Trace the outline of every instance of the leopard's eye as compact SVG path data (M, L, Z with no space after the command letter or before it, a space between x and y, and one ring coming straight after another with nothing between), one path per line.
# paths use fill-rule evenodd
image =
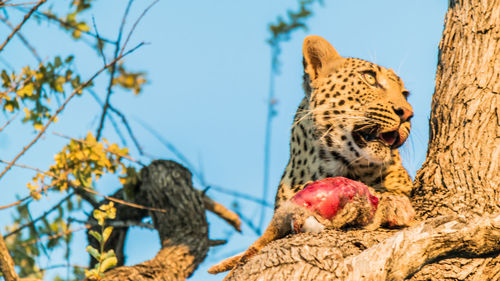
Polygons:
M402 91L403 96L407 99L408 98L410 94L409 91L405 90Z
M374 86L377 83L376 76L375 72L371 71L366 71L362 73L362 76L367 83Z

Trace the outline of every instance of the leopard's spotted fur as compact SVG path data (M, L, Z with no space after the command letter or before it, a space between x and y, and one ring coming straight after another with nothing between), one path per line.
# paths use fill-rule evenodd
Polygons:
M411 190L411 179L401 163L398 148L408 137L410 130L410 119L413 114L411 106L406 100L408 93L401 80L393 71L360 59L341 57L325 39L317 36L308 36L304 42L304 88L306 94L297 111L292 128L290 148L290 159L282 177L276 196L275 212L270 224L261 237L243 253L225 260L210 268L209 272L214 274L232 269L238 265L244 263L267 244L289 233L291 217L304 221L303 207L288 203L283 205L309 182L329 177L342 176L365 183L380 199L373 221L365 228L373 229L385 224L389 226L407 226L411 224L415 213L407 197ZM345 226L344 222L338 222L339 227Z
M397 147L405 141L410 131L410 119L413 114L411 105L407 101L408 92L399 77L391 70L360 59L341 57L326 40L318 36L310 36L305 39L303 48L304 60L304 82L305 96L298 108L292 127L290 149L290 159L283 174L276 196L276 208L303 188L306 183L328 177L342 176L361 181L379 193L388 192L408 195L411 190L411 179L402 165Z

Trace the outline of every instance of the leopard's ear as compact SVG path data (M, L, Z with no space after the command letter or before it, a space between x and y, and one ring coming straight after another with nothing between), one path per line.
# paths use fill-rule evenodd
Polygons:
M311 35L304 38L303 49L303 54L304 72L310 76L308 77L312 80L318 77L322 73L329 70L342 58L329 42L319 36Z

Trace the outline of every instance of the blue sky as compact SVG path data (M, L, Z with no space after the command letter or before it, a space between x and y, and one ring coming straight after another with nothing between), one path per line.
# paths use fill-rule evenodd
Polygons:
M172 159L173 155L139 123L144 121L177 147L203 174L207 183L261 197L262 189L264 136L270 68L270 49L265 40L269 37L268 24L290 9L297 9L297 2L280 0L236 1L171 1L161 0L148 14L138 27L129 46L145 41L150 43L127 58L126 63L131 70L146 71L149 82L141 96L137 97L130 93L118 92L112 97L112 104L126 113L144 149L155 158ZM301 41L309 34L319 35L329 40L341 55L366 59L395 70L401 77L412 94L409 99L415 110L411 137L402 149L403 162L413 176L425 158L431 97L433 91L438 47L448 1L427 0L391 1L342 1L324 0L324 5L313 6L314 16L307 21L308 30L293 33L291 40L282 44L281 73L276 79L277 115L273 121L273 135L271 147L270 190L267 201L273 202L275 190L287 161L290 127L295 110L303 95L301 84L302 68ZM78 138L97 128L100 109L89 95L72 101L56 125L18 162L45 169L52 163L54 154L67 142L51 133L58 132ZM83 43L74 43L53 25L30 23L21 30L39 51L42 58L68 54L79 48L75 67L87 77L101 66L101 60ZM211 276L206 273L207 268L221 259L243 250L257 238L257 234L244 224L242 234L235 233L219 219L209 214L210 237L214 239L229 238L229 244L211 250L206 260L191 280L220 280L223 276ZM127 1L95 1L93 13L101 36L114 38ZM160 247L156 232L134 228L127 243L128 265L150 259ZM19 120L0 134L0 159L9 160L34 137L32 129L22 126ZM33 174L29 171L14 168L0 183L3 193L0 204L5 205L28 193L25 184ZM0 56L15 67L36 63L16 39ZM83 231L75 234L76 241L71 263L85 265L87 261ZM238 203L245 216L257 223L262 206L238 198ZM110 193L120 186L114 178L104 178L98 185L99 192ZM35 214L58 200L56 195L50 195L31 207ZM211 189L209 196L230 207L235 198ZM130 22L140 14L150 1L135 1ZM104 98L106 77L96 80L96 92ZM9 223L12 211L1 211L0 222L2 227ZM119 142L108 121L104 137ZM62 262L40 258L40 267ZM270 219L273 210L266 207L266 224ZM9 31L2 27L1 36L6 37ZM0 116L0 125L7 119ZM151 159L141 158L145 163Z

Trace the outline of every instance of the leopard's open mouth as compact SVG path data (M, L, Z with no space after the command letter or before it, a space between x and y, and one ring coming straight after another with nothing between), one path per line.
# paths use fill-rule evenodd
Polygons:
M357 145L362 148L369 142L379 142L393 149L398 147L402 144L400 135L398 130L381 131L378 126L374 126L367 128L365 126L357 125L354 129L352 133L353 138Z

